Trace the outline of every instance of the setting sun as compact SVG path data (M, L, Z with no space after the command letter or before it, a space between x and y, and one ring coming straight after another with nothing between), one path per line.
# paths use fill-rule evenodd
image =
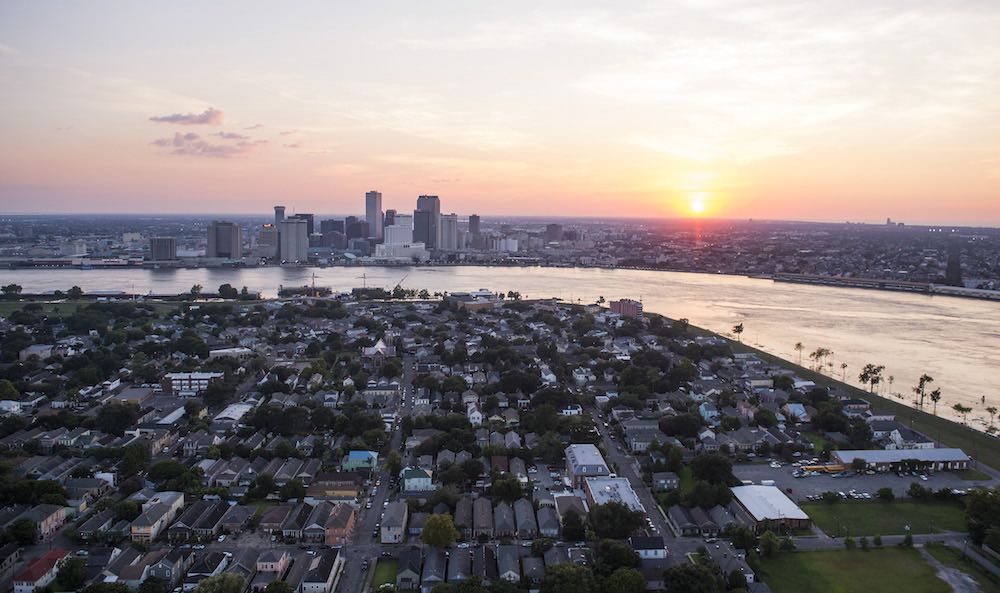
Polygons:
M689 209L691 214L696 215L701 215L705 213L707 209L705 195L702 193L697 193L689 196Z

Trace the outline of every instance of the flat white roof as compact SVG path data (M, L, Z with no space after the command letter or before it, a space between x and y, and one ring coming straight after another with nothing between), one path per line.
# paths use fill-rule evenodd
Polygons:
M645 509L635 492L632 488L628 479L624 478L596 477L586 478L586 485L596 505L618 502L627 505L631 510L645 513Z
M859 458L869 463L896 463L906 460L915 460L927 462L943 462L966 461L970 459L963 450L956 448L931 448L929 449L913 449L891 450L876 449L868 450L836 450L831 453L843 463L851 463L854 459Z
M758 521L789 519L796 519L809 520L808 515L783 493L779 488L773 486L747 485L731 488L732 493L743 507Z
M565 450L565 456L570 465L572 472L576 474L605 474L610 473L606 462L599 450L594 444L571 444Z

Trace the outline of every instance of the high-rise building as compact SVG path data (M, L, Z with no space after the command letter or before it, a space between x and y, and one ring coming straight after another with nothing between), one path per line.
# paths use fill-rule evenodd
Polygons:
M393 209L387 209L384 214L383 221L385 227L395 224L395 219L397 212Z
M355 220L347 225L346 231L346 235L349 240L354 239L361 239L370 237L370 231L368 222L363 220L357 220L355 217Z
M547 224L545 232L545 238L546 242L557 242L563 240L563 228L561 224Z
M413 224L413 216L400 214L394 217L394 225L385 226L384 243L391 245L400 245L409 244L414 242Z
M428 236L425 242L428 248L437 248L440 240L440 200L438 196L434 195L420 195L417 200L417 211L426 212L431 212L429 221L430 227L428 231Z
M477 235L480 234L480 216L476 214L469 215L468 224L468 232L473 235Z
M368 223L370 236L380 240L383 236L383 229L384 223L382 209L382 193L374 190L365 193L366 214L366 220Z
M265 257L272 258L278 256L279 244L279 234L278 227L273 224L264 224L260 230L255 255L259 257Z
M279 225L280 247L280 257L282 262L293 263L303 263L307 261L309 240L307 220L303 218L291 217L286 219Z
M314 226L314 215L310 213L301 213L293 215L288 219L293 219L302 220L306 221L307 225L307 236L312 235L315 229Z
M961 262L961 244L957 238L952 237L948 244L948 253L945 276L945 284L949 286L963 287L964 283L962 279Z
M413 238L415 242L420 242L430 247L432 229L433 229L432 221L433 213L428 211L415 210L412 217L413 223Z
M176 238L172 237L154 237L149 239L150 245L150 260L155 261L169 261L177 259L177 253Z
M277 228L284 219L285 221L285 206L274 206L274 226Z
M338 232L343 234L345 231L345 224L344 220L330 219L320 221L320 231L322 234L326 234L330 232Z
M242 228L236 223L224 221L213 221L208 228L206 257L214 258L237 259L242 258Z
M458 217L456 213L445 215L441 215L440 220L439 245L438 248L443 250L454 251L458 249Z

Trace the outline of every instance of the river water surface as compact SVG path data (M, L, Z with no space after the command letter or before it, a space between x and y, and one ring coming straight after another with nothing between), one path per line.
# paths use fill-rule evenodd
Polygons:
M988 406L1000 406L1000 303L962 298L784 283L748 277L653 271L566 268L457 266L453 267L385 268L380 267L200 269L149 270L133 269L107 270L0 270L0 286L15 281L27 292L40 292L79 286L86 292L104 290L175 295L198 283L211 292L224 282L275 296L279 286L301 286L312 282L313 273L317 284L341 291L364 285L390 288L401 282L407 288L454 292L486 288L495 291L516 291L529 298L559 297L568 301L592 302L601 295L609 300L626 297L641 299L647 311L690 320L691 324L727 334L735 323L744 323L743 341L786 359L798 361L795 342L804 343L803 363L808 365L808 353L821 346L833 350L831 373L840 378L842 361L847 363L846 380L856 384L859 370L865 363L883 364L895 380L883 390L908 394L919 375L926 372L935 378L933 386L942 388L943 397L938 406L938 415L954 417L951 406L960 402L973 408L969 423L982 428Z

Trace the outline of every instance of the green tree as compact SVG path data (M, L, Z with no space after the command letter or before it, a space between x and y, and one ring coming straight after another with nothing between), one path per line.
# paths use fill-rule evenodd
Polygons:
M16 520L8 526L7 530L9 535L18 543L23 546L32 545L37 542L38 534L36 524L28 518L21 518Z
M264 593L293 593L294 589L285 581L277 580L273 581L266 586Z
M776 556L780 549L780 540L774 532L767 530L759 537L759 546L763 557L768 558Z
M614 539L624 539L642 527L644 523L640 512L633 511L626 505L616 501L604 504L594 505L590 510L590 523L598 537Z
M197 298L199 297L203 289L202 285L198 284L194 284L189 291L192 298Z
M421 535L421 540L428 545L440 548L446 548L451 546L460 535L458 531L454 526L451 515L444 513L442 514L432 514L427 519Z
M57 573L56 578L63 591L73 591L79 589L86 582L87 578L86 563L80 558L72 556L64 560Z
M646 591L646 580L642 573L633 568L618 568L604 582L603 590L607 593L641 593Z
M398 477L402 469L402 460L400 454L396 451L391 451L386 457L385 464L386 470L392 477Z
M669 593L721 593L721 586L710 568L701 564L683 563L671 567L664 572L664 592Z
M568 510L563 518L562 534L565 539L571 541L580 541L585 538L586 530L586 526L584 521L580 514L573 510Z
M243 593L245 582L243 577L234 573L221 573L221 574L203 579L194 590L195 593Z
M589 569L583 566L579 566L569 563L562 563L551 568L546 572L540 587L540 593L597 593L597 588L593 575Z
M72 286L66 293L67 298L71 300L78 300L82 298L84 291L78 286Z
M218 294L221 298L226 299L238 299L240 295L237 289L230 284L226 283L220 285L218 289Z
M282 500L299 499L303 499L306 495L307 491L306 488L300 480L295 479L287 482L281 488L279 494Z
M0 399L5 400L19 400L21 395L12 382L7 379L2 379L0 382Z
M595 558L594 572L599 576L608 576L619 568L633 568L638 566L640 561L639 556L628 543L616 540L604 539L597 543L595 547Z
M747 585L747 580L744 574L738 570L734 569L728 574L727 583L730 589L744 589Z
M844 545L847 550L854 550L857 545L853 537L848 536L844 540Z
M876 497L880 500L886 502L890 502L895 499L895 495L891 487L884 487L880 488L876 491Z
M138 589L138 593L167 593L170 589L170 583L161 577L151 576L140 584Z
M134 474L146 468L151 458L149 447L145 444L140 442L129 445L124 448L120 469L122 474L126 477Z
M0 288L4 296L14 296L19 295L22 291L22 286L14 283L11 283Z
M94 583L83 589L83 593L131 593L130 589L123 583L99 582L101 583Z
M737 336L739 342L741 342L741 336L744 331L744 325L741 321L741 323L734 325L731 332Z

